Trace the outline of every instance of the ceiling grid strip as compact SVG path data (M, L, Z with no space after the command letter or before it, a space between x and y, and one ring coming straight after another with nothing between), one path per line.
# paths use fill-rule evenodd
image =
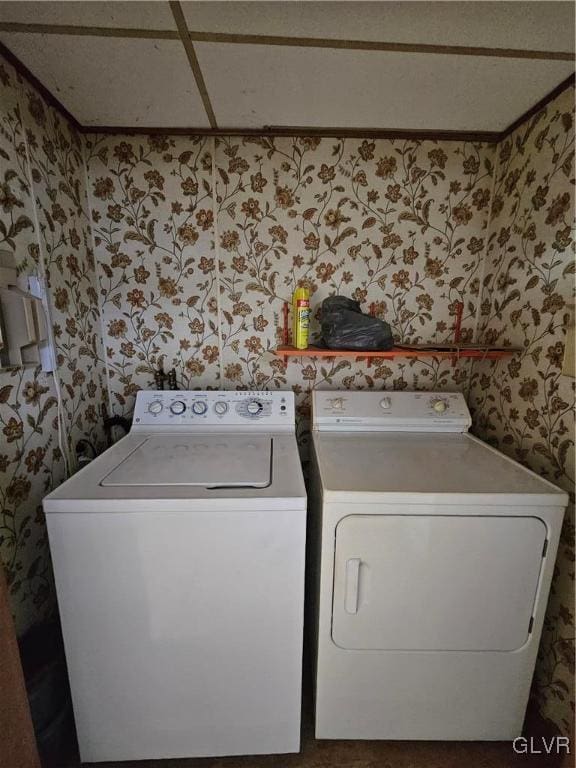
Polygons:
M471 56L502 58L563 61L574 61L575 54L567 51L554 51L476 46L445 45L345 39L253 34L205 32L188 29L185 19L180 7L182 18L177 24L179 31L153 29L41 24L13 22L0 22L0 31L11 33L132 38L171 40L182 39L181 31L185 28L191 41L209 43L295 47L304 47L341 50L359 50L381 52ZM180 2L170 2L171 6Z
M182 8L178 0L169 0L169 4L183 45L198 89L200 93L209 122L212 129L216 129L218 126L204 79L188 30Z
M383 52L433 54L528 59L561 60L574 61L575 54L568 52L544 51L528 49L512 49L412 43L400 43L381 41L352 40L331 38L297 37L245 34L201 32L190 30L189 35L194 42L295 47L306 47L342 50L358 50Z
M75 25L10 22L0 22L0 32L51 35L74 36L106 37L136 39L175 40L180 40L180 33L174 30L147 29L141 28L107 27Z

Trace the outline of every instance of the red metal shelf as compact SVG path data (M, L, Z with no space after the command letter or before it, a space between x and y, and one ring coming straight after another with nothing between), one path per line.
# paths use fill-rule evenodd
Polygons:
M290 345L281 345L275 350L275 354L286 361L293 357L302 357L321 358L340 357L373 360L371 359L421 358L429 357L453 359L483 359L494 360L508 357L521 350L513 347L500 348L496 347L485 347L478 345L471 346L461 345L431 345L396 347L386 351L371 351L333 350L310 346L304 350L297 349Z
M297 357L322 358L345 358L366 359L369 367L373 359L418 358L430 358L451 359L453 364L460 359L496 360L508 357L522 350L514 347L498 347L460 343L461 335L461 327L464 305L461 301L457 303L454 330L454 340L453 344L401 345L386 351L331 350L310 345L307 349L301 350L287 343L290 338L288 321L289 311L289 306L286 301L283 308L284 322L282 337L285 343L275 350L275 354L283 359L286 364L290 358ZM370 314L374 316L374 304L370 308Z

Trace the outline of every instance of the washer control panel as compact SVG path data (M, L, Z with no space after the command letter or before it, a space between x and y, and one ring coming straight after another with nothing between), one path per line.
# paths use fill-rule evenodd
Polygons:
M242 391L155 391L143 390L138 392L134 415L133 428L147 427L178 426L196 428L251 428L251 425L263 425L270 431L276 428L294 427L294 392Z
M315 391L313 395L313 429L364 431L414 431L437 432L466 432L471 424L471 417L463 395L459 392L429 392Z

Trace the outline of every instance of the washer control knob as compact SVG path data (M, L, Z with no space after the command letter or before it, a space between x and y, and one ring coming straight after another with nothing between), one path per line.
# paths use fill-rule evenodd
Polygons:
M390 397L384 397L380 402L381 409L382 408L386 410L390 408L391 406L391 401Z
M170 406L170 411L175 415L179 415L183 414L186 410L186 404L182 401L173 401Z
M161 401L157 400L154 400L149 404L148 411L153 414L157 414L161 413L163 409L163 405Z
M198 415L202 415L206 413L207 409L207 405L204 401L198 400L193 402L192 406L192 410L194 414Z
M224 401L217 401L214 405L214 410L216 414L221 416L225 414L228 410L228 404Z
M262 404L256 400L251 400L247 405L247 412L251 415L255 415L259 414L262 410Z
M440 413L440 414L445 412L447 407L446 403L442 400L434 401L433 408L436 413Z

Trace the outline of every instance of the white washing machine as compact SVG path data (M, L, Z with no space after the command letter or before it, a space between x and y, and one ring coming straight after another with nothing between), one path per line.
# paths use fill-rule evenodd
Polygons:
M82 762L293 752L299 751L306 511L306 496L295 436L294 397L292 392L138 392L132 430L128 435L52 493L44 501Z
M508 740L520 735L541 633L567 494L466 432L472 422L462 394L358 392L315 392L313 396L313 471L311 516L317 568L316 737L334 739Z

